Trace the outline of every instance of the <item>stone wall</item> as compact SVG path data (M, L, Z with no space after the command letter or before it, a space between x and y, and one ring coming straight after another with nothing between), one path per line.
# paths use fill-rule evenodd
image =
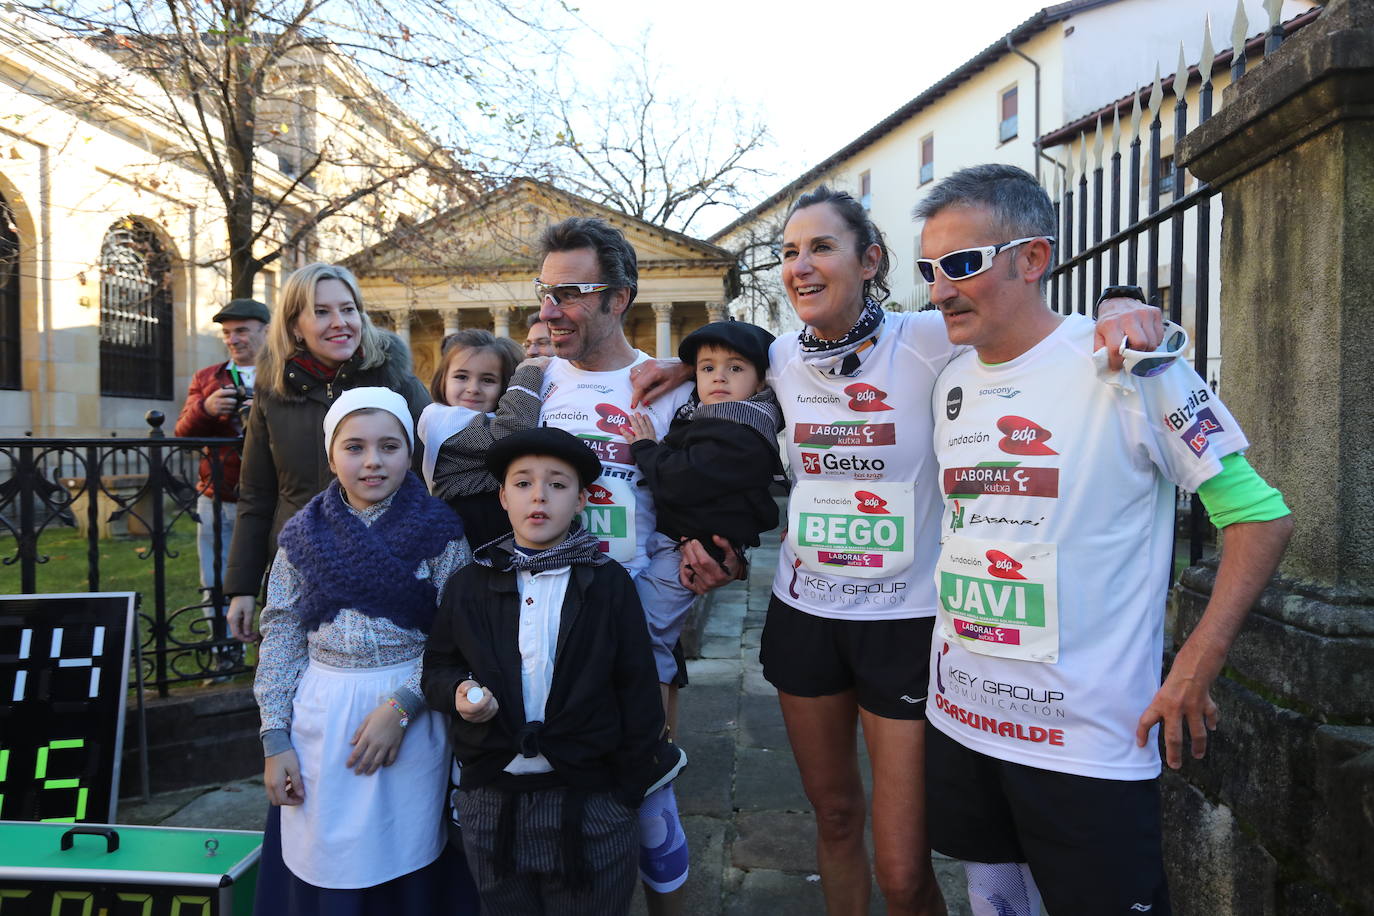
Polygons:
M1201 180L1222 185L1222 332L1227 348L1222 385L1228 404L1252 441L1251 460L1284 494L1295 515L1295 533L1274 587L1267 591L1235 645L1214 693L1222 718L1206 759L1165 775L1166 855L1179 914L1374 914L1374 485L1374 224L1374 0L1333 0L1318 20L1227 90L1226 107L1181 142L1177 159ZM1203 613L1216 571L1200 566L1186 571L1171 608L1171 640L1178 645Z

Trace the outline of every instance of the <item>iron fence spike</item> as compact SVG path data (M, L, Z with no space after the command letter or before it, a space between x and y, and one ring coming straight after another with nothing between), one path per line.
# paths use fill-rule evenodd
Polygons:
M1112 146L1113 154L1117 154L1120 150L1120 137L1121 133L1120 114L1120 109L1118 105L1113 108L1112 133Z
M1185 53L1183 42L1179 41L1179 57L1174 79L1173 89L1177 99L1185 100L1189 79L1189 69Z
M1100 115L1097 120L1094 144L1094 163L1097 168L1101 168L1104 145L1103 123Z
M1200 55L1199 70L1200 77L1204 85L1210 83L1213 64L1215 59L1215 54L1212 37L1210 14L1205 17L1204 26L1204 36Z
M1248 36L1248 18L1244 8L1244 0L1237 0L1236 14L1234 19L1231 37L1233 51L1236 56L1243 56L1245 43Z
M1279 24L1282 8L1282 0L1264 0L1264 6L1269 18L1269 28L1272 29Z
M1130 134L1132 141L1139 137L1139 128L1142 115L1140 101L1140 93L1136 92L1133 98L1133 102L1130 126Z
M1151 93L1148 105L1152 120L1158 117L1158 113L1162 103L1162 97L1163 93L1161 76L1159 64L1157 62L1155 76L1151 88Z

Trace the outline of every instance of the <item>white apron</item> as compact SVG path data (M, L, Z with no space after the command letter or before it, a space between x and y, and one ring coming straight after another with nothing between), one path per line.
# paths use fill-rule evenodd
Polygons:
M418 658L395 665L369 668L339 668L311 660L299 683L294 700L291 741L299 759L306 797L304 804L281 808L282 856L285 864L299 879L318 887L344 889L372 887L424 867L438 858L446 841L442 815L448 782L449 751L441 717L425 709L413 710L395 764L363 777L344 765L354 748L349 741L368 715L400 686L420 663Z

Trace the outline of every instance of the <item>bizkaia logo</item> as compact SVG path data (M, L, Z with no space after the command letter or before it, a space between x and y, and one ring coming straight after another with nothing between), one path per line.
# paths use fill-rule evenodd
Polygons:
M872 492L861 490L854 493L856 504L860 512L867 514L880 514L885 515L890 514L886 508L887 502Z
M887 393L876 387L866 383L854 383L844 388L844 393L850 397L849 409L858 412L874 412L894 409L883 401L887 396Z
M859 447L891 445L895 444L895 425L891 423L871 423L866 420L853 421L839 421L831 423L796 423L794 429L794 441L800 447L826 449L833 447Z
M605 432L621 435L633 435L633 430L629 423L628 412L616 406L604 403L598 403L594 409L601 418L596 424L596 428Z
M1023 580L1026 578L1019 572L1024 565L1001 550L991 549L986 552L988 564L988 573L997 578L1009 580Z
M997 423L997 427L1004 435L997 445L1001 450L1010 454L1034 456L1054 455L1059 453L1045 445L1045 441L1052 437L1052 433L1031 420L1021 417L1012 415L1000 418Z
M886 465L881 458L866 458L853 455L844 455L831 452L819 452L803 451L801 454L803 471L808 474L817 475L827 472L845 472L873 478L881 477Z
M1019 467L1017 462L985 462L973 467L955 467L943 469L942 482L947 499L972 499L982 495L995 495L1057 498L1059 489L1059 468Z
M1208 388L1204 386L1191 392L1186 401L1171 411L1164 415L1164 423L1167 431L1178 432L1189 424L1198 413L1201 406L1211 400L1211 394Z

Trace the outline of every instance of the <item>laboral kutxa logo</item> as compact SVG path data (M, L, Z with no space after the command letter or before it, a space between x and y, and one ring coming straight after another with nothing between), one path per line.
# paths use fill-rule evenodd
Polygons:
M874 412L894 409L890 405L886 404L884 399L888 397L887 393L872 385L865 383L854 383L844 388L844 393L850 397L849 409L858 412Z
M797 446L822 449L834 447L861 447L891 445L895 444L895 425L891 423L872 423L866 420L838 421L827 423L796 423L794 429L794 440Z
M1011 415L1000 418L997 422L997 428L1004 434L998 445L1000 450L1009 454L1034 456L1054 455L1058 453L1046 445L1046 441L1052 437L1052 433L1033 421L1019 416Z
M942 484L946 497L952 499L973 499L983 495L995 495L1057 498L1059 494L1059 468L1020 467L1019 462L982 462L975 466L954 467L943 469Z

